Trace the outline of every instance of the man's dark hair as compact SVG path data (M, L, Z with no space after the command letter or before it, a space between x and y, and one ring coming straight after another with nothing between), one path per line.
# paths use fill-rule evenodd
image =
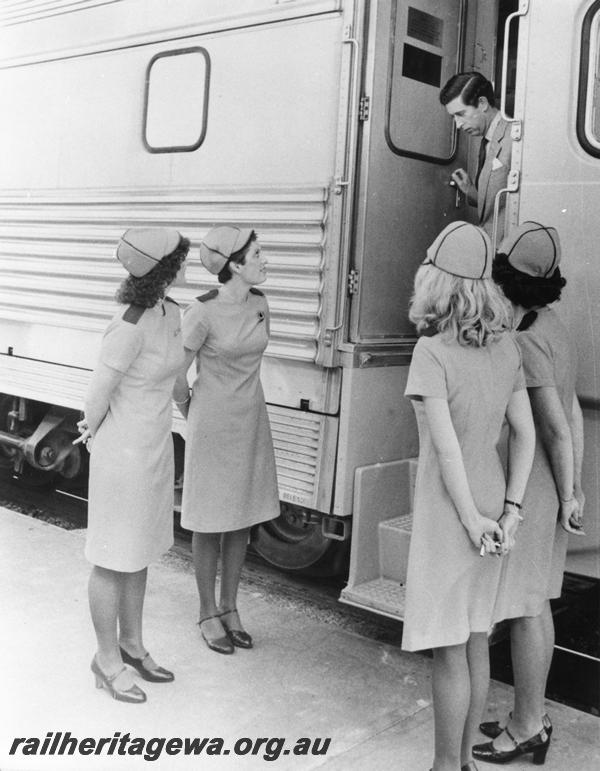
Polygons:
M516 269L511 265L507 256L502 253L497 253L492 266L492 278L500 287L504 295L513 303L527 309L548 305L560 299L562 288L566 285L566 281L561 275L559 268L556 268L552 275L546 278L530 276Z
M440 91L439 99L442 105L445 105L457 97L461 97L464 104L476 107L480 97L485 97L492 108L495 107L495 97L493 87L490 81L485 78L482 74L474 71L455 74L450 78Z

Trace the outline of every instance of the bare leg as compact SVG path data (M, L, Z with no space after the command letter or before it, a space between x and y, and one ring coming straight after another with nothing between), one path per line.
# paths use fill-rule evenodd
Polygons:
M223 533L222 550L222 567L220 597L220 607L222 612L235 609L237 605L237 595L241 573L246 554L249 532L249 527L239 530ZM230 627L237 629L243 629L236 614L230 614L227 619Z
M119 611L119 641L123 648L131 655L136 658L142 658L146 652L143 642L142 631L142 620L147 578L147 567L140 571L125 574L124 583L124 590L120 598Z
M88 593L90 612L97 639L98 649L96 656L97 664L105 675L109 676L118 672L123 666L118 644L117 633L117 624L120 600L123 592L124 573L106 569L95 565L91 572L88 585ZM114 682L115 687L121 689L130 688L133 684L133 680L129 672L124 672Z
M436 648L433 652L433 674L432 678L435 740L435 754L433 771L456 771L461 766L461 745L470 703L470 679L466 648L466 644Z
M526 741L542 729L542 716L544 712L544 697L548 667L548 658L547 623L543 612L537 616L514 619L511 624L511 654L514 682L514 707L508 726L516 741ZM514 745L505 733L493 741L496 748L502 750L512 749Z
M547 600L541 614L541 619L543 627L545 644L546 666L546 671L544 681L544 693L552 661L554 649L555 635L554 624L551 609L550 602Z
M465 765L472 760L472 746L479 741L479 735L478 726L481 721L488 693L490 672L488 638L486 633L472 633L467 643L466 651L470 680L470 704L465 724L461 750L461 765Z
M215 594L217 566L220 549L221 533L202 533L194 532L192 539L192 550L196 579L200 602L200 620L208 618L210 619L202 624L202 632L210 639L222 638L225 634L221 622L218 618L209 618L219 613Z

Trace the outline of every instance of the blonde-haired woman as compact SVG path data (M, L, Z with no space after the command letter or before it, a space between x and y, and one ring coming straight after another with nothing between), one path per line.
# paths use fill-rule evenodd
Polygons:
M415 347L405 394L412 399L419 427L420 451L414 503L414 518L408 566L406 608L402 646L406 650L433 649L433 697L435 732L434 771L474 770L471 749L485 702L489 678L487 639L500 578L501 560L494 557L509 551L514 541L498 525L505 499L522 500L532 462L535 436L518 350L512 335L505 331L508 325L508 307L491 280L492 248L488 236L479 228L461 221L449 225L435 240L416 276L410 316L420 333L428 329L434 335L421 337ZM496 446L505 416L510 427L509 474L506 481Z

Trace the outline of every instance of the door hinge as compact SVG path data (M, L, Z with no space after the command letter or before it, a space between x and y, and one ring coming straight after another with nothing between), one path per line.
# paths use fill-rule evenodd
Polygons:
M349 296L358 293L358 286L359 272L355 269L351 269L348 275L347 286Z
M366 96L362 96L359 101L358 112L358 121L364 121L368 120L369 116L370 106L370 97Z

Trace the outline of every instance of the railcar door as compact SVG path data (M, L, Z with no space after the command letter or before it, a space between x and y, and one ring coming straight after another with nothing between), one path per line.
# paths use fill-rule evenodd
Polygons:
M354 255L355 287L352 299L350 339L358 343L398 339L415 334L407 318L407 308L415 270L436 234L450 221L472 215L460 208L455 188L449 186L451 169L467 164L465 142L460 141L453 123L439 102L438 94L442 85L471 58L464 55L473 13L468 14L465 0L384 0L371 6L369 53L366 67L365 88L369 112L363 123L362 149Z
M460 166L473 170L480 143L459 135L438 99L441 86L459 70L478 70L500 87L496 65L504 19L514 3L453 0L383 0L370 6L369 45L365 67L364 92L369 99L369 114L363 122L351 282L351 304L348 349L355 354L343 374L340 446L355 463L347 470L337 466L335 506L353 511L350 575L341 600L397 618L403 618L407 558L412 524L412 497L418 449L413 411L403 395L415 333L407 314L415 273L433 239L445 225L454 220L474 221L477 213L448 184L452 170ZM344 406L348 406L352 418L345 419ZM368 446L369 453L359 454L358 448Z

